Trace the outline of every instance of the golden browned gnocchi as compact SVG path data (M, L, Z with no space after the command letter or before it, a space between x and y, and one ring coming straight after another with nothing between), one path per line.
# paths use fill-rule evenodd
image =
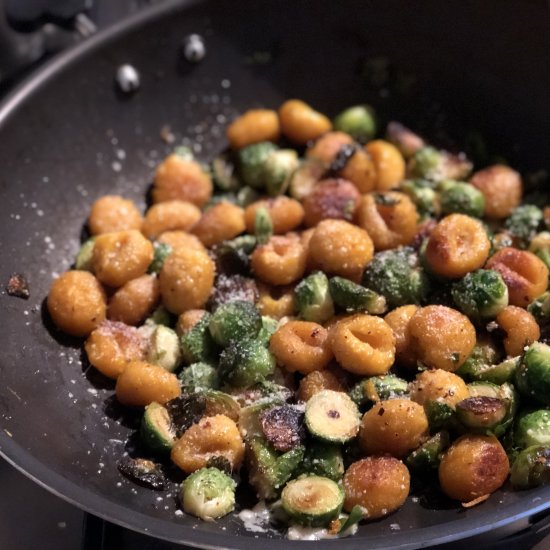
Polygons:
M105 319L106 313L106 297L104 289L99 282L90 272L73 270L64 273L53 282L48 295L47 304L49 313L54 323L63 331L74 336L86 336L94 330Z
M163 303L168 310L175 314L180 314L187 310L200 308L206 304L214 283L215 265L206 252L182 248L173 251L165 261L159 275L160 292Z

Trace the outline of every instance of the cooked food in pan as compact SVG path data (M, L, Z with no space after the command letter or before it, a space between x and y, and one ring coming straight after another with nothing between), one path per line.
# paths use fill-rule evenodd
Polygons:
M517 490L550 482L550 349L545 340L550 321L550 208L537 196L524 196L521 175L504 164L476 167L463 154L438 149L399 123L390 123L382 140L373 111L367 106L353 106L331 120L300 100L287 100L278 110L256 109L244 113L226 129L230 149L203 166L186 148L177 148L156 170L149 208L143 215L132 201L111 194L92 203L87 222L89 235L75 259L74 268L54 280L46 304L58 329L82 339L90 365L115 382L118 403L142 411L137 454L120 458L119 470L135 481L161 491L168 483L165 470L177 468L183 478L180 494L182 511L209 521L241 509L235 489L247 483L270 510L272 522L289 527L289 536L297 537L297 526L315 529L317 538L353 533L356 523L384 517L399 508L409 496L411 477L429 483L436 479L443 494L466 507L479 504L509 480Z

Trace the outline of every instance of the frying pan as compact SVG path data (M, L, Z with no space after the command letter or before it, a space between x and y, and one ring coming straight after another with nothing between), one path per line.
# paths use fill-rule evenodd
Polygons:
M25 274L32 294L27 301L1 294L0 367L0 451L5 458L44 487L84 509L116 523L163 539L204 547L254 548L258 535L267 550L308 544L285 541L280 533L250 533L233 514L213 524L176 514L176 490L158 495L122 479L115 466L136 423L112 402L112 385L82 363L78 342L59 335L44 314L43 300L55 275L67 269L78 248L81 228L92 201L105 193L119 193L134 199L141 205L156 163L174 147L161 141L160 129L169 124L178 143L193 142L198 158L207 159L225 147L224 128L226 121L252 106L276 107L284 98L299 97L331 116L350 103L367 102L375 106L383 123L392 117L418 129L435 142L448 147L475 140L481 161L498 151L523 172L547 168L550 127L550 71L546 70L550 48L550 18L544 1L506 1L426 0L421 2L329 0L301 1L219 0L207 2L166 2L106 31L53 60L18 89L0 106L0 279L4 284L13 272ZM355 537L321 544L345 548L414 548L468 537L528 517L550 506L550 487L521 492L503 488L480 507L469 509L413 497L392 517L362 526ZM131 62L141 72L142 88L133 96L119 96L112 83L117 66ZM195 66L181 59L180 41L190 33L200 33L206 41L207 57ZM479 147L479 134L489 146Z

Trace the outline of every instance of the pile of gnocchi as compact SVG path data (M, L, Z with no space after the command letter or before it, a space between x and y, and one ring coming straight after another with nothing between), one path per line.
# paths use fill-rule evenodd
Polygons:
M269 506L278 525L317 527L330 536L350 532L358 522L384 517L401 507L409 495L411 476L439 481L440 491L461 506L477 505L508 481L518 490L550 482L550 348L543 337L550 324L550 207L525 195L521 175L504 164L477 167L465 156L437 148L398 122L389 123L381 140L374 111L367 105L350 106L332 120L300 100L287 100L278 110L250 109L227 127L228 149L204 166L186 148L178 148L156 168L150 204L144 214L129 200L117 195L102 196L92 204L87 221L89 238L83 243L71 270L54 279L46 302L50 316L59 330L82 339L89 363L114 382L117 402L141 412L140 448L118 464L122 474L160 491L167 486L164 469L177 467L185 475L179 492L182 511L209 521L241 508L234 495L238 483L247 484Z

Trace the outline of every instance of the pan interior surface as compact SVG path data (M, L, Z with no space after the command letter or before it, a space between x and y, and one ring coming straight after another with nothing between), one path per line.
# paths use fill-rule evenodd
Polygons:
M177 489L157 494L130 483L117 472L116 462L133 444L127 439L136 425L136 417L115 404L112 384L85 366L78 341L60 336L44 314L44 299L54 276L68 269L78 249L84 220L93 201L104 194L123 194L145 208L144 197L159 161L177 145L191 145L198 159L207 160L226 147L225 127L237 114L255 106L276 107L286 98L298 97L331 116L349 104L368 103L376 108L382 125L389 120L399 120L449 149L483 135L489 154L503 154L511 165L525 172L548 168L547 137L550 130L550 73L539 70L547 64L550 18L543 2L461 1L406 3L394 1L279 2L218 0L207 2L184 2L175 11L170 3L122 29L109 30L76 53L65 54L39 76L0 113L0 280L4 285L12 273L23 273L31 286L29 300L0 296L1 327L0 451L17 466L51 490L99 516L154 536L204 547L253 548L259 536L266 547L306 544L284 541L279 531L249 532L233 514L213 524L176 514ZM362 526L355 537L322 543L352 548L412 548L470 536L533 514L550 505L550 488L519 492L504 488L479 507L466 510L415 495L392 517ZM123 63L131 63L141 74L141 89L131 96L119 96L113 84L115 70ZM192 65L181 58L181 40L193 32L205 38L207 54L203 61ZM176 141L168 145L160 136L168 126Z

